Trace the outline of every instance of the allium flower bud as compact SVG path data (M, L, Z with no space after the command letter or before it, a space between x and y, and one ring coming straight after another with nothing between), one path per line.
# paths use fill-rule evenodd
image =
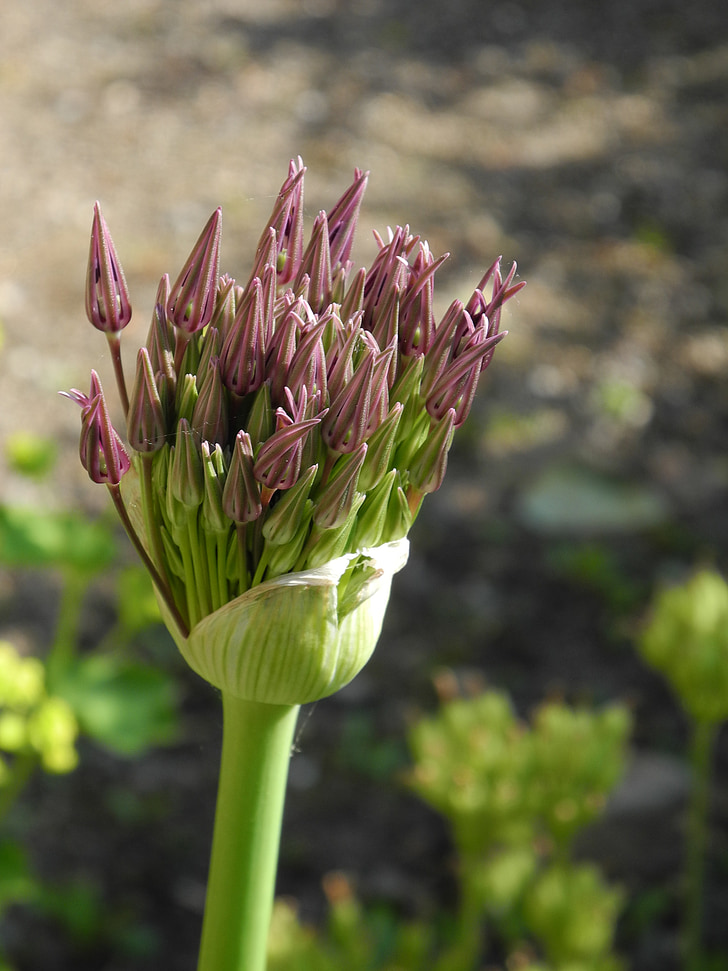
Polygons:
M90 321L97 329L109 333L119 332L129 323L132 313L128 290L123 270L98 202L95 204L86 285L86 312Z
M188 334L196 333L207 325L212 318L215 307L216 288L219 275L219 254L222 211L219 207L209 219L171 290L168 303L168 312L171 322L182 331Z
M319 211L305 245L303 226L304 165L298 158L291 165L258 243L244 288L220 271L221 210L212 215L172 287L166 274L160 283L146 346L139 353L134 388L127 402L118 335L131 313L122 271L98 206L95 211L86 298L91 323L108 334L132 452L130 459L112 425L96 374L89 394L69 393L82 409L81 458L93 480L109 484L123 522L153 578L163 612L185 658L207 679L237 697L286 705L320 698L348 681L367 659L377 638L392 576L407 560L407 534L426 494L441 485L454 432L467 417L480 376L500 339L501 308L524 284L514 282L515 264L504 277L496 259L466 303L455 300L438 324L433 316L435 277L444 260L404 225L375 238L379 249L370 267L353 267L352 248L368 173L355 169L354 180L327 212Z

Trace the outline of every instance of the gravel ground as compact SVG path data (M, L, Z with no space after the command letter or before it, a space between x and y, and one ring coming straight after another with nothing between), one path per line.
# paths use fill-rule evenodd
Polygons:
M241 277L292 155L306 161L309 216L332 203L358 166L372 171L356 253L363 262L375 251L370 229L406 222L452 258L439 273L441 303L468 292L495 255L516 260L528 286L507 313L508 339L501 345L444 487L426 507L414 533L413 561L397 583L387 631L372 667L340 698L321 705L308 723L290 810L281 889L298 894L312 915L320 908L319 876L334 866L351 870L365 895L410 903L438 891L444 836L419 808L337 766L328 745L359 705L383 737L401 732L410 705L433 703L427 679L437 661L472 666L512 692L523 710L552 689L595 698L630 697L643 769L631 775L632 812L594 837L593 849L634 892L674 882L684 781L675 761L686 731L665 689L634 660L625 630L609 623L603 602L553 569L553 549L598 537L637 592L703 558L728 567L728 381L728 8L714 0L578 3L374 0L239 0L29 1L0 11L0 320L5 340L0 356L0 445L13 430L26 429L55 438L63 457L53 484L32 486L0 465L3 501L103 508L106 496L92 489L76 460L78 410L55 396L58 389L86 385L90 366L110 375L103 348L83 316L83 283L93 200L100 199L127 273L137 313L124 336L131 361L144 334L159 276L178 269L211 210L221 203L225 220L223 267ZM187 742L144 763L119 764L92 750L71 783L34 793L38 857L50 867L105 873L111 898L160 926L168 971L194 968L219 727L213 701L188 678ZM107 952L85 959L42 933L30 940L22 922L8 931L21 970L159 968ZM708 935L715 951L728 947L721 909L728 897L728 749L719 746ZM161 822L132 835L87 794L128 785L150 797L178 788ZM624 933L631 964L640 971L675 969L674 905L643 933ZM3 576L0 633L23 622L7 603L34 603L25 579Z

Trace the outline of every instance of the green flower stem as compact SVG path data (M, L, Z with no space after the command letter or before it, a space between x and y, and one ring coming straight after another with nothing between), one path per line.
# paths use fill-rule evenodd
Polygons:
M169 587L150 558L130 519L118 485L109 485L108 489L123 525L133 545L143 562L177 626L180 633L184 636L188 636L190 629L178 610L171 591Z
M124 414L126 420L129 410L129 400L123 368L121 354L119 333L106 333L116 381L120 399Z
M214 833L198 971L265 971L269 927L274 893L281 825L290 754L299 706L282 706L246 701L223 692L223 742Z
M717 727L714 723L697 719L693 724L690 756L693 775L693 785L689 810L686 852L686 875L687 879L684 939L686 971L696 971L701 967L704 882L706 853L708 834L708 818L712 751Z
M39 765L40 759L36 753L26 752L18 755L13 763L10 777L0 790L0 823L3 821L29 781L35 768Z
M71 568L63 571L63 585L61 590L59 608L56 624L55 638L46 659L46 673L47 683L50 687L57 684L75 657L78 647L79 629L83 605L83 599L88 583L88 576L80 571Z

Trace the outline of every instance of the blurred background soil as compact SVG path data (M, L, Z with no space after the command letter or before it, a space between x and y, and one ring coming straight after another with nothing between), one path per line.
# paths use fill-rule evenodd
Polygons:
M355 255L366 263L375 251L371 230L406 223L452 257L438 274L440 310L456 295L467 298L482 270L501 252L529 284L504 314L509 331L453 452L447 483L425 506L413 532L411 562L395 583L386 629L373 661L348 690L305 713L291 776L280 885L313 921L324 913L321 875L336 867L351 874L364 900L382 900L404 913L425 912L451 892L447 836L441 822L389 780L391 766L402 765L403 733L413 712L433 707L432 673L443 663L509 690L522 714L549 693L575 700L629 699L636 719L634 767L606 819L584 847L645 906L632 906L621 932L621 950L638 971L678 968L675 943L682 816L687 783L681 757L687 728L664 684L637 661L631 640L652 588L704 562L728 569L728 7L716 0L619 0L609 3L462 0L239 0L30 0L0 5L0 322L0 444L17 428L53 436L63 457L52 484L35 486L2 467L2 501L103 509L107 494L91 485L77 462L78 413L56 390L86 386L91 366L111 380L103 340L84 320L83 287L93 201L100 199L130 283L136 314L123 339L131 362L145 334L160 274L177 272L211 210L224 210L223 269L243 278L291 156L304 157L308 219L337 199L357 166L372 170ZM184 686L182 741L136 762L119 761L88 745L73 777L38 781L23 804L37 865L44 873L91 874L113 913L132 915L140 936L139 955L70 952L61 935L21 914L6 927L7 945L21 971L193 969L201 916L220 734L218 700L175 659L170 641L168 663ZM42 654L55 607L53 585L25 575L0 574L0 634ZM720 737L713 804L707 938L712 951L728 949L728 746ZM89 609L87 638L91 645L109 620L102 590ZM668 894L646 920L656 888Z

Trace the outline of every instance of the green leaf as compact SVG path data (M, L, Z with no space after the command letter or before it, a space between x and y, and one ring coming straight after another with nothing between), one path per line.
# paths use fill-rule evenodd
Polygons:
M0 844L0 913L7 905L27 901L35 897L39 889L39 885L29 870L25 853L21 846L11 841L5 841Z
M17 567L36 567L73 568L84 572L95 573L108 567L114 560L117 554L116 543L112 533L106 525L75 513L60 511L40 511L31 507L20 507L0 505L0 561L6 565Z
M137 756L151 746L169 743L176 737L178 727L176 686L172 680L162 672L147 666L108 655L95 655L84 658L68 670L57 689L73 708L84 732L116 754L128 757Z

